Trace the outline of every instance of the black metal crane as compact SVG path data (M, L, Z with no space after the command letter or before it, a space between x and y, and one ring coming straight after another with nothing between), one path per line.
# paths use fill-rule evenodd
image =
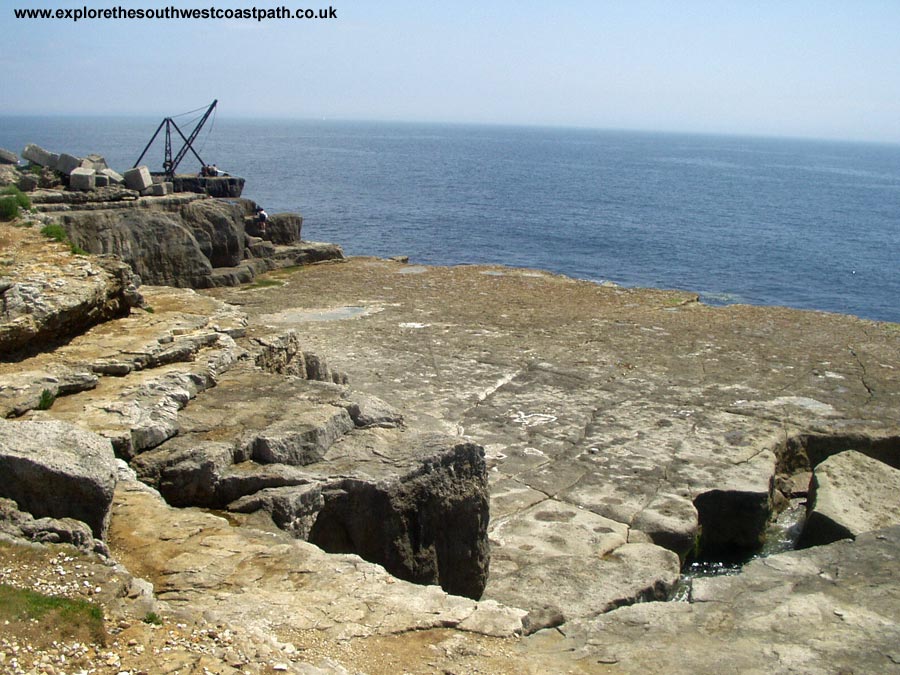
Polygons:
M161 131L165 126L165 156L163 164L163 170L167 178L172 179L177 168L189 150L200 162L202 167L207 165L195 150L192 144L217 105L217 100L214 100L187 138L171 116L164 118L134 165L134 168L138 166ZM184 142L173 159L171 138L173 127Z

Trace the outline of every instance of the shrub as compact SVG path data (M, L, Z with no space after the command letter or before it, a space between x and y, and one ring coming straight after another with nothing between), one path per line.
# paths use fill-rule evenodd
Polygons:
M57 224L50 224L45 226L41 230L41 234L48 238L61 243L67 242L67 234L64 228Z
M17 204L21 209L26 210L31 209L32 205L29 197L15 186L11 185L0 190L0 194L14 197Z
M0 220L8 221L18 217L19 207L14 196L4 196L0 198Z

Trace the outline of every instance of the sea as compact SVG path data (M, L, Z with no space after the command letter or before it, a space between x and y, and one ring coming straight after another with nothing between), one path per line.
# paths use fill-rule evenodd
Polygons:
M193 144L203 161L247 180L244 193L271 212L292 211L304 215L303 238L339 243L348 255L409 256L411 262L436 265L497 264L538 268L592 281L695 291L709 304L751 303L844 313L875 320L900 322L900 145L791 139L582 129L310 120L248 120L212 116ZM133 166L159 124L159 118L15 117L0 117L0 146L19 152L29 141L56 152L101 154L119 171ZM162 168L163 146L161 134L143 160L153 171ZM174 119L187 136L198 120L198 111ZM197 172L200 163L189 153L178 171Z

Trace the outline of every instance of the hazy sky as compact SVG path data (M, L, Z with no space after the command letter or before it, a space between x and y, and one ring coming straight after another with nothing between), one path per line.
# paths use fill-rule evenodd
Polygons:
M277 7L328 7L313 0L118 0L4 0L0 23L0 72L4 73L0 114L111 113L173 115L220 99L218 115L528 124L900 141L900 0L800 0L690 1L593 0L448 2L385 0L333 0L337 21L124 20L64 21L14 19L13 7Z

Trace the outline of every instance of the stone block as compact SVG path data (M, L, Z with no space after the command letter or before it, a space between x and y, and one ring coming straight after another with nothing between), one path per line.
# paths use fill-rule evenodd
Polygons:
M57 171L65 175L70 175L76 168L90 168L90 166L85 166L86 161L80 158L64 153L60 154L55 167Z
M69 177L69 188L75 190L87 191L95 189L96 185L95 179L96 173L93 169L78 167L73 169Z
M142 191L150 187L153 183L151 175L147 166L144 165L127 170L124 175L125 184L128 188L138 191Z
M165 186L161 183L156 183L140 191L141 196L166 196Z
M5 149L0 148L0 164L9 164L14 165L18 164L18 157L15 153Z
M166 181L161 184L164 186L165 190L165 194L173 194L174 192L174 183L169 181Z
M56 163L58 156L34 144L29 144L22 150L22 158L34 164L44 167L55 168Z
M97 154L90 154L85 158L85 162L89 162L90 166L85 168L92 168L98 173L103 170L109 168L105 158Z
M99 174L106 176L109 180L110 184L122 184L126 181L123 176L114 170L109 168L98 170Z
M95 186L99 188L102 187L106 187L109 185L110 181L109 177L101 173L95 173Z

